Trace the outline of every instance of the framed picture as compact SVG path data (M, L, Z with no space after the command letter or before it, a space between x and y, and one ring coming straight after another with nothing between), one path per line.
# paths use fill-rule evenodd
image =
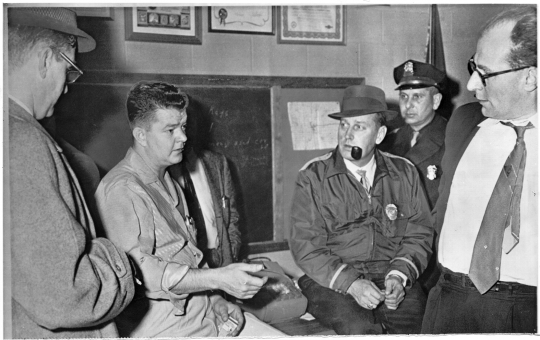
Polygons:
M113 12L111 7L67 7L75 11L78 17L82 17L101 18L107 20L113 20Z
M283 44L289 43L294 44L317 44L346 45L345 34L345 17L345 6L281 6L278 18L278 43Z
M275 7L269 6L209 6L209 32L243 33L246 34L258 34L275 35Z
M125 28L126 40L156 42L163 42L187 44L202 44L202 12L200 7L188 6L180 7L131 7L125 9Z

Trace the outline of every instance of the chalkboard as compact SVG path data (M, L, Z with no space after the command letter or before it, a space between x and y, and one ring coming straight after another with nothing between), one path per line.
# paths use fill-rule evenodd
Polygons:
M57 134L93 159L103 176L123 158L132 140L126 113L125 103L128 91L133 84L141 80L157 80L179 85L189 96L188 121L196 117L198 138L204 143L204 147L224 154L228 159L239 193L240 212L242 216L241 231L249 253L263 252L272 249L278 250L286 247L288 234L288 209L298 168L317 151L297 152L292 150L286 103L292 101L338 100L342 93L335 89L343 89L348 86L363 83L363 78L315 78L236 76L155 74L128 73L105 71L89 71L84 74L77 83L70 85L68 94L62 96L56 107L55 116ZM291 89L309 89L319 89L310 96L303 91L287 92Z
M273 236L272 173L272 166L270 92L270 88L185 88L185 92L190 95L190 105L188 109L188 120L197 118L197 141L204 143L203 148L219 152L225 155L228 159L240 193L237 198L245 221L241 226L242 232L249 242L256 242L272 240Z
M188 120L197 118L202 141L208 149L224 154L228 160L237 186L240 213L242 217L241 230L246 242L272 241L273 235L271 122L270 88L204 87L179 86L190 96L190 105L188 109ZM57 134L94 159L102 177L123 158L132 141L126 113L125 102L131 85L113 84L81 84L70 86L69 94L64 96L57 105L55 114Z

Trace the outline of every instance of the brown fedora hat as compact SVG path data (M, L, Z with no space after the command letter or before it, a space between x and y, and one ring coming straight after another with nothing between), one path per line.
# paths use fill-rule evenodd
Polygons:
M89 35L77 27L77 17L74 11L66 8L58 7L10 7L8 10L8 25L17 25L39 27L57 31L63 33L76 36L78 41L78 52L87 52L91 51L95 48L96 44L95 40Z
M356 85L345 88L345 90L340 112L329 114L329 117L336 119L359 116L380 112L385 115L386 120L391 120L398 116L397 111L389 110L386 103L384 91L381 89L373 86L365 85Z

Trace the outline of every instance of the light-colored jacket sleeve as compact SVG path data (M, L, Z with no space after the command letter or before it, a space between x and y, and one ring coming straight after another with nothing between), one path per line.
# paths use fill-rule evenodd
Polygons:
M125 181L121 181L107 185L102 181L98 187L95 196L105 235L115 244L128 253L137 265L137 278L141 281L146 297L153 299L168 299L182 312L184 308L185 300L189 295L170 291L186 274L191 267L187 264L181 264L173 262L169 262L165 259L154 254L155 232L153 209L149 204L150 198L144 199L146 193L141 187L132 183L128 185Z
M85 203L74 199L75 179L70 178L67 165L62 159L49 137L34 127L29 129L27 124L17 122L16 118L10 117L9 163L11 254L12 298L37 325L50 330L82 328L100 325L117 316L133 299L134 283L128 258L108 240L101 238L91 240L89 230L78 222L84 209L76 203Z

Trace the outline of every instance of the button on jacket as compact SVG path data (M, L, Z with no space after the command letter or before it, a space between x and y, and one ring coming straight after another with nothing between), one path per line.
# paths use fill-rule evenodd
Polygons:
M431 254L431 248L434 234L427 201L414 165L405 159L376 150L375 157L377 167L370 195L347 169L338 149L309 163L299 173L294 194L291 214L292 234L289 242L291 251L296 262L305 273L319 284L342 293L346 292L352 282L362 275L387 274L394 269L408 276L407 285L411 286L426 267ZM393 207L397 208L397 213L392 213Z

